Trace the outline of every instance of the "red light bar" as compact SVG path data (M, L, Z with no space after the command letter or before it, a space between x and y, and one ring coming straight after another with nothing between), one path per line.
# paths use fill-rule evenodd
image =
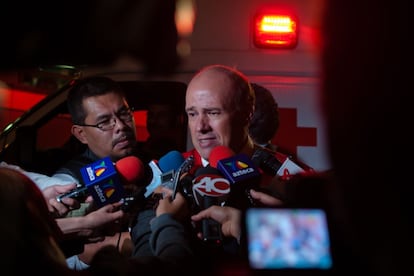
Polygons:
M254 26L254 43L256 47L263 48L283 49L296 47L298 38L298 21L294 16L286 14L270 13L260 13L255 17Z

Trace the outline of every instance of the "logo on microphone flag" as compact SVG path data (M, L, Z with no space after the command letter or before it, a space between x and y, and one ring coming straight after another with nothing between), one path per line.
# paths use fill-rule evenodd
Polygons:
M121 182L114 165L108 156L106 157L82 168L81 169L81 173L86 186L90 192L93 197L96 204L100 207L110 203L119 202L124 196L124 190Z
M220 177L216 175L210 174L206 174L196 177L193 181L193 190L197 191L200 194L204 196L218 197L229 193L230 191L230 185L229 181L225 178Z
M249 157L244 154L240 154L218 161L217 167L225 176L233 184L239 181L253 177L259 176L260 174L258 170Z
M281 166L277 172L277 175L281 176L282 179L288 180L292 175L300 173L305 172L304 170L291 160L288 158L286 158L286 159Z
M102 161L101 163L94 168L95 175L98 177L102 175L105 172L106 168L105 161Z
M224 163L224 165L230 168L234 171L245 169L249 166L249 165L240 160L231 160L229 161Z

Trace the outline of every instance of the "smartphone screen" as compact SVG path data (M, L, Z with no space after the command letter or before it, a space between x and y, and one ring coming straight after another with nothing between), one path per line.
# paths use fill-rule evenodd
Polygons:
M328 227L325 212L321 209L290 209L268 208L250 208L246 210L245 219L245 226L247 242L247 250L249 265L252 269L264 270L287 269L330 269L332 265Z

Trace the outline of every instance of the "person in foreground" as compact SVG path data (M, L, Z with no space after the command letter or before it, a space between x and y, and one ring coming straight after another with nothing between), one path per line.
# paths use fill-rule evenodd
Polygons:
M119 208L120 204L108 205L84 216L67 216L68 213L80 208L81 204L78 200L70 197L64 198L58 201L57 197L74 189L77 184L73 183L65 184L59 179L38 173L24 170L19 166L8 164L4 161L0 163L0 167L14 170L19 172L31 179L42 192L47 204L50 213L55 219L63 235L59 245L60 245L66 257L70 259L77 254L81 253L84 249L84 244L96 242L102 240L102 237L98 230L106 225L111 225L113 221L120 220L124 217L124 213ZM93 197L89 196L85 199L85 202L91 202Z
M411 252L414 247L413 233L414 229L412 207L411 163L406 159L413 151L413 138L411 133L406 131L412 126L412 102L408 99L411 94L412 72L405 69L412 66L412 49L407 42L405 34L412 28L409 22L411 11L405 1L367 1L362 5L356 5L354 1L326 1L326 6L323 24L324 50L322 54L322 96L321 101L326 121L330 156L334 168L336 184L346 208L348 220L346 226L347 231L346 240L354 255L354 259L345 264L352 268L358 263L362 263L366 270L365 275L403 275L412 270L412 256L405 252Z
M7 222L0 228L1 236L5 238L2 244L5 253L0 260L2 271L5 275L21 275L29 269L32 273L42 275L72 275L76 276L87 275L132 275L151 273L157 275L167 273L182 273L190 271L188 266L184 266L181 258L191 262L191 251L186 237L182 235L179 223L175 222L174 217L179 215L178 211L185 202L184 198L179 195L172 201L170 192L165 190L165 198L159 201L157 209L157 217L153 220L153 225L160 225L158 235L159 239L153 241L157 257L143 258L132 258L122 255L114 245L103 246L92 259L91 264L87 269L80 271L73 270L68 267L64 254L59 245L65 238L47 204L44 196L41 191L32 180L22 173L14 169L8 168L0 168L0 214ZM172 237L173 242L165 242L165 236ZM170 221L169 227L161 227L165 221Z
M97 252L92 259L88 270L95 275L144 275L148 274L155 275L161 275L170 274L175 275L193 273L197 272L199 268L195 266L193 250L190 245L190 240L186 233L180 220L184 217L188 216L187 204L185 198L179 193L172 201L171 194L171 190L164 188L161 191L164 197L159 200L155 210L155 215L149 224L153 234L149 242L148 254L137 256L121 256L115 247L110 245L104 247Z
M5 222L1 226L2 245L2 249L4 253L0 259L2 273L5 275L21 275L27 273L28 269L32 273L40 275L80 275L75 273L67 267L64 253L60 250L59 243L62 237L62 233L50 212L41 191L28 177L14 169L1 167L0 170L0 210L1 216Z

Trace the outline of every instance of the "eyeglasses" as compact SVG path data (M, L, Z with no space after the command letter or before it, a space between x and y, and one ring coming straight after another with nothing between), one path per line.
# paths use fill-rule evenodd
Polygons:
M119 120L125 123L131 122L133 118L133 113L134 109L132 108L129 108L122 110L116 114L115 115L114 117L108 118L94 125L88 124L76 124L80 126L93 127L97 128L103 131L106 131L111 130L115 127L117 120Z

